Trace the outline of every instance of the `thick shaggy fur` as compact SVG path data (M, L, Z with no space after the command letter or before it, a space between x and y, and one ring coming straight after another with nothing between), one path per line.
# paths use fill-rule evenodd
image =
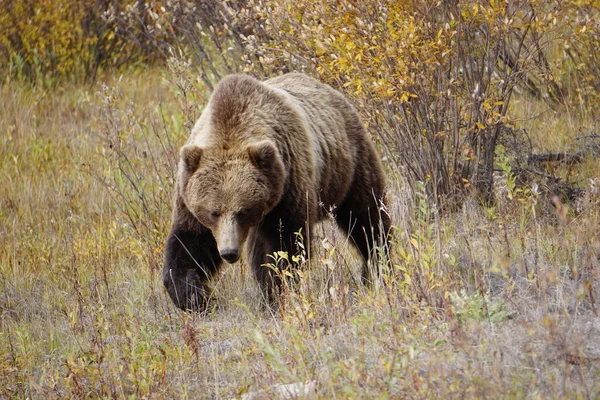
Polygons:
M296 254L295 232L307 230L333 209L338 226L349 236L365 260L363 279L369 280L367 261L375 245L384 245L390 223L386 212L381 210L385 180L380 161L353 106L337 91L303 74L294 73L261 82L245 75L230 75L220 82L197 123L187 144L182 148L174 206L172 226L165 248L164 283L171 298L181 309L202 309L210 292L206 284L219 268L222 260L236 262L245 242L247 259L270 302L275 299L280 280L271 268L264 266L273 262L269 255L281 249Z

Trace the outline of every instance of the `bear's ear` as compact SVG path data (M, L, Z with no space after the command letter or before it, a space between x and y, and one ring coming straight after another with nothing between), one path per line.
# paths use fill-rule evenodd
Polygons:
M248 153L252 162L257 168L265 170L272 168L276 162L278 157L277 151L274 144L270 140L265 140L254 144L248 147Z
M203 150L199 147L195 145L187 145L182 147L180 152L180 156L184 166L188 172L194 172L198 167L202 154Z

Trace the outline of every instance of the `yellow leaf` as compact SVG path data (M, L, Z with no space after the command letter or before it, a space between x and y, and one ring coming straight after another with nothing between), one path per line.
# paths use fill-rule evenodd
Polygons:
M419 250L419 246L418 242L415 238L411 238L411 240L410 241L413 246L417 250Z

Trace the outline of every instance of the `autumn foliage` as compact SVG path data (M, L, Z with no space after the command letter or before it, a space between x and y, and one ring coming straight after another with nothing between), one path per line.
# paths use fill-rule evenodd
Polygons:
M345 87L363 112L372 130L384 145L388 156L412 182L425 182L428 192L441 207L459 205L464 195L474 187L484 200L490 200L496 147L506 136L519 136L519 127L511 116L511 99L515 93L523 93L545 100L553 107L570 106L586 103L596 98L598 86L595 52L589 52L598 38L598 3L538 1L452 1L446 2L410 1L338 2L282 1L261 8L268 37L274 38L267 45L253 44L263 50L263 62L285 65L289 69L312 69L333 85ZM516 137L516 141L525 142L526 138Z
M490 200L496 147L508 135L525 142L509 110L515 91L546 100L551 106L590 110L582 105L597 101L600 84L600 67L596 49L599 43L598 1L523 1L400 1L378 0L372 2L287 0L226 2L207 0L197 2L173 1L143 3L128 1L77 2L69 0L28 2L4 2L0 22L5 28L0 34L2 64L8 75L43 81L62 79L94 80L99 70L117 70L180 58L198 71L202 82L209 87L225 73L245 71L263 77L290 70L305 70L346 91L360 109L373 134L384 148L390 164L413 185L421 181L440 208L457 206L474 187L486 202Z

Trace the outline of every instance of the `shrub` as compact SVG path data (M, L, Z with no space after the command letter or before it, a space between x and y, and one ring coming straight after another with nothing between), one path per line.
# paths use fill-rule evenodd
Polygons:
M460 0L446 2L381 0L365 3L355 2L291 0L223 2L214 0L141 3L130 0L83 3L70 0L29 2L21 0L4 3L0 23L6 27L0 34L0 56L9 75L49 83L65 78L92 82L100 71L108 68L117 70L171 60L185 64L200 76L201 86L209 90L224 74L244 71L262 78L286 71L304 70L345 91L357 105L375 139L381 144L392 173L406 177L414 192L421 181L438 209L452 209L461 205L465 196L475 190L484 202L491 202L497 144L510 134L523 141L525 133L511 116L511 101L515 92L543 99L552 107L588 108L585 104L596 103L600 81L597 56L599 6L593 1L558 2L553 0L505 1Z
M0 34L0 66L5 74L37 83L50 84L66 79L83 82L94 82L100 70L111 69L117 71L148 64L164 58L170 44L169 37L165 32L170 27L162 25L164 10L160 2L146 3L129 0L106 0L90 2L81 2L73 0L40 0L34 1L16 0L1 2L0 24L3 28ZM180 12L179 7L172 12Z
M279 69L314 71L334 86L343 87L359 107L374 134L383 146L388 158L401 174L407 175L414 189L417 182L424 182L428 193L440 209L460 205L465 194L475 188L485 202L491 200L496 147L500 138L515 131L509 111L514 91L523 91L554 104L564 101L564 90L553 77L554 67L548 61L547 52L559 46L569 36L571 44L578 30L584 31L598 13L585 14L572 3L565 5L547 1L509 2L459 1L444 2L379 0L370 3L326 1L322 2L281 0L258 6L266 34L248 40L250 49L257 49L264 64L279 65ZM584 87L576 90L589 96L592 91L589 81L596 82L595 55L587 56L578 53L570 60L585 71L577 81ZM564 31L567 21L580 21L580 28ZM584 43L589 47L596 39L590 35ZM561 25L556 22L556 14L562 15ZM266 36L272 38L268 43L261 42ZM589 3L587 9L596 7Z

